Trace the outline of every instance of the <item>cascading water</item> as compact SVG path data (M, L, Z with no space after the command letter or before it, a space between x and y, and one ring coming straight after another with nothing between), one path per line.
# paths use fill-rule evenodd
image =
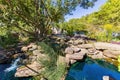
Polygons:
M9 72L16 69L19 65L18 64L19 60L20 62L20 58L17 58L12 64L12 65L4 70L5 72Z
M33 78L32 77L20 78L14 76L15 73L17 68L21 65L19 64L18 64L21 58L18 58L11 63L13 64L0 64L0 80L33 80Z
M11 65L10 64L6 64L0 65L1 66L0 69L1 69L0 74L0 80L15 80L14 75L15 71L16 73L16 68L20 66L21 65L18 65L19 60L20 62L20 58L18 58L14 61L13 61Z

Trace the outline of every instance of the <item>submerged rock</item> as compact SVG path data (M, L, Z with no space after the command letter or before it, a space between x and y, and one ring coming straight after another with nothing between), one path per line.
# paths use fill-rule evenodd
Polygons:
M103 80L116 80L114 79L109 76L103 76Z

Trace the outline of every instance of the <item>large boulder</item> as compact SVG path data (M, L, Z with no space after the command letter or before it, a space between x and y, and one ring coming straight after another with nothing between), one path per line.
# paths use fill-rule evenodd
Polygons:
M75 62L77 61L75 60L82 60L87 52L89 52L85 49L81 49L81 51L77 53L71 54L66 54L66 62L67 64L71 63L71 64Z

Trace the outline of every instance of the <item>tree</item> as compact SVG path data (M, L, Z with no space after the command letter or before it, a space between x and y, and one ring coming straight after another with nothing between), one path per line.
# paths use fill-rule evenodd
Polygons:
M91 15L93 17L91 19L93 20L92 23L95 22L97 23L95 24L101 24L99 25L107 24L111 24L112 23L114 25L119 25L120 19L119 14L120 16L120 0L108 0L100 9L99 11L89 15L88 17L90 18Z
M64 21L64 17L66 14L70 14L72 10L74 10L76 6L80 6L84 8L87 8L94 5L94 2L97 0L44 0L46 1L42 0L0 0L0 13L1 17L0 17L1 22L0 23L4 24L4 26L11 27L15 27L33 36L38 39L42 38L46 36L50 30L51 27L55 26L55 23L58 23Z

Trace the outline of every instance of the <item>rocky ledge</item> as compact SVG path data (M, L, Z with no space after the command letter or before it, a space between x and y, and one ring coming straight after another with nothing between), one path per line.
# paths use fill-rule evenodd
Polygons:
M42 53L41 47L37 45L34 43L30 43L29 45L25 46L24 46L20 49L25 52L28 54L29 54L29 57L26 59L22 59L21 62L23 65L23 66L17 68L17 70L15 74L15 77L25 77L36 76L42 73L40 72L44 70L44 68L41 64L39 60L40 59L48 59L47 55L43 54ZM26 52L31 52L29 53Z
M109 43L103 42L93 42L95 43L84 44L72 45L68 47L65 49L66 57L66 62L69 63L69 62L72 63L76 62L78 60L82 60L85 55L86 55L92 58L93 59L105 59L105 60L109 59L113 60L113 62L117 60L117 59L120 54L120 45L116 44Z
M103 42L97 42L94 40L92 40L88 38L74 37L70 38L66 37L68 38L60 38L58 39L57 37L59 43L60 40L61 42L68 46L65 49L64 47L65 58L64 56L61 60L63 64L66 61L67 64L71 63L72 64L77 61L81 60L86 56L88 56L94 59L104 59L109 61L114 64L114 63L117 59L120 54L120 45L116 44L109 43ZM25 53L29 54L30 55L26 58L22 59L21 63L22 61L23 66L17 68L17 70L15 74L16 77L24 77L35 76L41 73L44 69L44 68L41 64L39 60L40 59L47 59L47 60L49 59L47 55L43 54L43 52L40 46L36 45L35 43L31 43L31 44L22 47L21 50L22 51ZM0 58L1 62L2 61L1 59L3 58ZM0 53L0 55L4 55L2 54ZM6 55L5 57L7 57ZM3 60L5 60L4 58Z
M3 49L5 48L0 47L0 64L2 64L11 63L12 61L13 60L19 57L23 57L21 56L25 55L20 49L22 48L18 46L17 48L14 48L11 46L10 45L8 49Z

